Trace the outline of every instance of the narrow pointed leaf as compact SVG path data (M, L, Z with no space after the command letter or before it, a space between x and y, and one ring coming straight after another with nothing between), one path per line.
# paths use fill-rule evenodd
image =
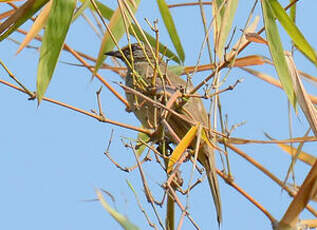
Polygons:
M101 13L103 17L109 20L110 20L112 16L114 13L114 11L110 8L105 5L101 2L97 0L95 0L95 2L97 6L97 7ZM94 11L95 11L95 8L91 5L93 4L89 4L90 9ZM87 0L80 0L81 2L85 2ZM90 0L87 1L90 2Z
M297 3L296 3L292 5L290 10L289 13L291 19L294 23L296 20L296 11ZM292 0L289 1L291 2Z
M14 14L13 14L6 20L2 23L0 25L0 41L4 40L6 38L36 13L40 8L46 4L49 0L27 0L21 7L16 10Z
M40 56L37 75L37 93L38 102L39 104L45 93L51 79L58 60L58 58L63 47L64 41L70 25L76 4L76 0L53 0L52 6L43 38L42 44L40 50Z
M172 153L169 159L167 172L170 173L174 165L178 160L181 156L184 151L186 150L193 140L195 138L199 125L195 125L197 126L192 126L191 128L186 134L180 142L176 147Z
M110 21L108 25L114 37L117 42L122 38L126 31L123 17L122 16L120 8L118 7L114 12L111 17ZM102 64L106 57L104 54L107 52L112 51L115 46L115 44L108 30L106 32L103 38L101 45L99 49L98 57L96 63L94 74L96 73ZM134 7L129 1L129 5L133 13L135 13L138 7ZM140 0L135 0L137 6L138 6L140 2Z
M213 23L213 30L214 46L216 51L220 50L219 49L219 40L220 36L221 22L224 14L224 10L223 3L224 5L224 0L215 0L212 5Z
M290 229L296 229L295 226L297 225L299 216L300 214L306 206L309 201L312 197L311 197L315 191L315 186L317 175L317 162L315 162L315 163L306 177L299 190L289 206L279 224L281 226L288 226L292 228Z
M316 159L313 155L310 154L303 151L301 151L298 156L298 159L307 164L311 166L315 163ZM282 144L276 144L286 152L292 156L295 156L297 149L288 145Z
M89 7L90 3L90 0L84 0L81 5L76 11L73 16L72 21L73 22L84 12L87 7Z
M230 31L232 27L232 24L239 1L237 0L228 0L226 4L223 11L224 11L222 16L221 14L220 30L218 31L220 32L218 44L217 49L217 54L219 59L221 59L223 58L224 48L226 44L227 39Z
M164 45L165 44L159 43L159 52L163 55L180 64L181 62L181 61L178 56ZM156 39L148 33L146 32L144 32L144 33L152 47L155 47L156 43ZM138 28L134 23L133 25L132 23L131 28L132 26L138 38L140 38L141 41L145 42L145 40L141 34L140 30ZM131 32L132 30L130 27L129 31L132 36L133 33Z
M295 63L290 53L286 51L286 58L290 71L293 83L296 96L298 100L298 104L299 104L315 136L317 136L317 111L304 87L300 77L299 76Z
M281 24L292 40L298 49L312 62L317 66L317 56L315 51L308 42L303 35L296 25L288 15L280 4L277 0L269 0L270 5L272 10L273 10L274 14L277 19Z
M49 14L53 0L50 0L45 6L36 19L31 28L27 34L25 38L20 45L16 53L18 54L21 50L29 44L29 43L39 32L46 24Z
M177 56L177 55L165 46L164 44L160 43L159 44L159 52L165 56L180 64L181 61L180 60ZM109 20L110 20L114 12L113 10L102 3L96 0L95 1L95 2L97 6L103 17ZM130 35L135 36L133 35L131 27L132 27L136 34L139 39L144 42L145 41L140 31L136 25L132 23L130 29L129 27L129 31ZM155 47L156 41L156 39L148 33L144 31L143 31L148 40L153 47ZM92 10L95 10L93 6L90 3L89 6ZM85 2L87 0L80 0L81 2Z
M102 194L100 190L96 190L97 196L99 200L102 205L111 216L120 224L123 229L128 230L138 230L139 228L133 224L124 216L120 213L115 210L107 203Z
M157 0L157 4L158 4L161 15L170 37L178 55L178 56L183 63L185 59L185 56L183 48L174 23L172 16L166 3L165 0Z
M140 141L141 139L144 143L148 143L150 140L150 138L147 134L140 132L138 134L137 144L138 148L137 147L136 153L138 157L142 155L140 154L142 154L146 147L147 146Z
M285 58L283 47L280 38L277 26L275 22L274 15L268 0L261 1L262 7L263 17L265 28L268 43L273 62L279 78L286 94L290 102L293 106L296 111L296 97L293 88L291 77Z

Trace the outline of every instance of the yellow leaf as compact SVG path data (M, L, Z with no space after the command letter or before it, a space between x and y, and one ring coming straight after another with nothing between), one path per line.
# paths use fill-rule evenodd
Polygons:
M168 173L171 172L172 169L174 164L178 161L182 154L185 150L191 143L194 138L195 138L199 124L195 126L192 126L191 128L186 134L180 142L176 147L172 153L168 163L168 167L167 171Z
M315 163L316 159L315 157L305 152L301 151L299 155L298 154L298 159L299 159L305 163L312 166ZM296 148L294 148L288 145L282 144L278 144L279 148L280 147L286 152L293 156L297 152Z
M26 46L28 45L30 41L34 38L45 25L48 18L52 3L52 0L48 2L45 7L38 16L32 26L30 30L23 41L20 45L20 46L16 53L17 54Z

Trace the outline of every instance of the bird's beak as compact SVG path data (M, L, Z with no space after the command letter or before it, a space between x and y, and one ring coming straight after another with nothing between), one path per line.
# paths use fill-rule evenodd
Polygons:
M106 52L105 55L110 56L116 57L121 59L122 57L121 53L118 51L109 51L111 52Z

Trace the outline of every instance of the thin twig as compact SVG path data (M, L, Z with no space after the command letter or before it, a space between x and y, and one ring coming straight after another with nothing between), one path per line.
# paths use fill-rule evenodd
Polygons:
M251 41L248 41L240 47L239 48L236 52L236 55L232 55L229 60L226 60L217 65L219 71L228 66L228 64L232 61L234 57L242 52L247 46L251 44ZM193 94L204 85L212 78L213 78L217 71L214 71L208 76L200 83L194 88L190 91L190 94ZM288 9L299 0L294 0L283 9L286 10ZM260 35L263 31L264 33L265 28L263 26L257 33L257 35Z
M0 60L0 64L5 70L12 79L24 90L24 92L30 96L30 98L35 98L35 93L32 92L20 82L10 70L6 67L4 63Z
M204 180L203 177L201 177L197 179L195 183L194 183L185 190L178 189L178 191L184 195L187 194L194 188Z
M191 2L193 3L186 3L172 4L168 4L168 7L171 8L177 7L188 6L197 6L201 4L202 5L212 5L212 2L200 2L202 3L195 2Z
M95 75L99 81L101 81L116 97L127 106L127 108L129 107L129 103L117 92L116 91L100 74L96 73ZM94 72L94 68L89 65L81 56L79 53L74 50L69 46L65 43L63 47L63 49L67 50L69 52L78 60L90 71L93 73ZM23 34L27 34L28 33L23 30L19 29L17 29L17 31ZM36 36L35 39L42 41L42 39L40 36Z
M130 142L130 147L132 150L135 157L135 159L137 163L138 167L142 182L143 182L143 186L146 197L148 201L151 205L158 221L159 221L160 226L165 230L164 224L163 223L160 217L154 204L153 197L149 188L147 182L142 166L139 160L135 151L135 147Z
M78 112L96 119L101 122L107 123L125 128L133 130L144 133L148 135L151 135L152 132L146 129L141 128L132 126L130 125L115 121L105 118L99 116L94 113L81 109L56 100L45 97L43 97L43 101L45 101L61 106L74 111ZM1 79L0 78L0 83L1 83L19 91L29 95L25 90L14 85Z
M105 152L108 152L109 154L110 144L111 146L114 131L112 128L111 133L109 140L108 145Z
M138 166L137 164L133 166L129 167L123 167L118 163L114 160L112 158L109 152L110 151L105 151L104 153L108 158L116 167L125 172L130 172L136 169ZM149 161L150 158L148 157L148 153L140 162L142 164L148 161Z
M98 15L100 19L106 28L108 29L107 26L108 28L107 24L106 24L104 19L101 13L94 0L90 0L90 1Z
M171 109L164 105L146 96L140 92L136 90L121 83L119 83L119 87L120 86L126 91L129 93L133 94L142 98L153 104L155 106L161 107L179 118L184 121L192 125L193 126L197 125L197 122L189 120L180 114ZM203 128L219 136L220 136L224 137L225 135L216 131L217 130L211 130L204 126L203 127Z
M97 99L99 114L100 116L105 118L102 108L102 102L101 104L100 94L102 90L102 85L96 93L97 97Z
M141 211L144 215L150 227L154 228L156 230L158 229L156 225L151 221L149 216L147 214L141 203L139 198L138 195L135 190L131 188L132 191L134 195L137 202L137 204ZM126 180L126 181L128 184L130 188L130 183Z
M242 195L246 198L253 204L269 218L272 223L275 223L276 221L276 220L263 206L252 197L236 184L230 179L232 178L227 179L226 175L225 175L219 170L217 170L217 174L221 176L226 182Z
M232 137L228 138L218 139L218 142L223 143L227 142L226 143L238 145L245 144L284 144L295 143L312 142L316 142L317 140L317 138L314 136L310 136L312 137L296 137L291 139L277 140L256 140L237 138Z
M186 216L186 212L182 212L181 219L180 217L179 223L177 227L177 230L181 230L184 220L185 216Z
M241 78L240 80L238 80L232 85L231 85L224 89L220 90L215 93L214 93L207 95L188 94L184 94L181 96L186 97L192 97L205 99L209 99L224 92L233 90L237 85L243 81Z
M228 147L236 153L248 161L257 168L270 178L280 186L284 188L288 193L290 196L294 197L296 194L290 189L286 186L284 186L283 182L265 168L251 157L233 145L229 144L227 144L227 148ZM307 205L306 207L311 213L317 217L317 212L311 206ZM219 170L219 174L217 170L217 172L220 176L222 174Z

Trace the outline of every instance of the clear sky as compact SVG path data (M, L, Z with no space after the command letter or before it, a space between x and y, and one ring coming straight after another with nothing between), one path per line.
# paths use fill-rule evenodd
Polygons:
M137 169L130 173L120 171L104 155L112 130L114 132L110 149L111 156L122 165L128 167L136 164L131 151L123 146L123 142L136 137L137 133L126 129L102 123L83 115L49 103L44 102L37 108L36 101L29 101L26 95L0 84L0 105L1 109L0 124L0 179L1 183L0 198L0 229L55 229L121 229L118 225L96 200L95 188L105 189L115 197L115 204L106 196L108 202L143 230L149 228L125 180L129 180L133 185L152 220L156 219L145 199L141 181ZM263 132L267 132L275 138L285 139L289 137L288 130L288 108L286 96L282 91L242 71L233 69L223 87L229 86L239 79L245 80L232 91L224 93L221 103L224 114L228 114L228 122L229 126L245 121L244 125L236 129L232 136L251 139L265 139ZM96 97L95 93L101 85L95 78L91 83L91 73L84 68L65 64L60 62L57 66L46 96L86 110L97 109ZM236 183L244 189L266 208L276 219L280 219L287 208L291 200L286 192L281 192L281 188L243 159L234 153L229 152L232 173ZM224 222L221 229L271 229L269 220L253 205L219 178L223 205ZM171 9L184 47L186 56L185 65L195 65L203 39L203 31L198 7L184 7ZM20 54L15 55L18 46L7 39L0 43L0 58L15 75L31 90L35 90L37 66L39 53L36 49L24 49ZM281 179L285 177L291 158L274 145L248 145L239 147ZM190 210L193 217L202 229L217 229L216 217L206 180L191 193ZM81 17L72 26L65 42L75 49L96 57L98 52L100 41L93 31ZM300 1L297 14L299 27L313 47L316 47L317 36L313 19L317 8L313 1ZM133 115L126 113L123 105L104 88L101 97L105 114L109 119L139 126L138 122ZM172 45L154 1L141 1L137 16L144 28L148 28L143 18L147 18L151 21L159 17L160 40L173 50ZM158 200L162 199L162 193L159 187L166 179L153 161L144 165L154 195ZM239 30L243 28L252 2L243 0L239 4L234 24L237 28L234 41L242 34ZM303 136L308 127L305 118L300 111L298 118L293 116L293 136ZM298 68L316 76L316 68L296 51L295 60ZM253 44L240 55L254 54L270 56L265 45ZM114 82L122 81L119 76L109 70L101 70L100 74L120 92L124 93ZM310 168L299 162L296 168L297 183L300 184ZM63 52L59 61L78 63L70 54ZM255 68L276 77L273 67L266 65ZM304 151L314 154L316 143L304 144ZM290 49L290 40L283 30L282 35L285 49ZM184 177L189 176L191 166L187 163L182 169ZM0 78L11 82L4 70L0 67ZM207 72L193 76L196 82L206 76ZM183 229L192 229L192 226L186 218ZM11 38L22 41L23 36L14 33ZM206 64L208 60L205 50L201 63ZM315 87L308 87L309 92L316 95ZM32 23L28 22L22 28L29 29ZM259 4L254 15L261 14ZM312 218L308 213L304 212L303 218ZM125 38L121 40L120 45L128 44ZM218 153L217 164L221 168L221 161ZM37 47L41 44L35 41L30 44ZM0 12L7 8L2 2ZM109 3L114 8L116 0ZM162 216L165 210L158 208ZM280 1L284 6L289 1ZM260 19L260 27L264 23Z

